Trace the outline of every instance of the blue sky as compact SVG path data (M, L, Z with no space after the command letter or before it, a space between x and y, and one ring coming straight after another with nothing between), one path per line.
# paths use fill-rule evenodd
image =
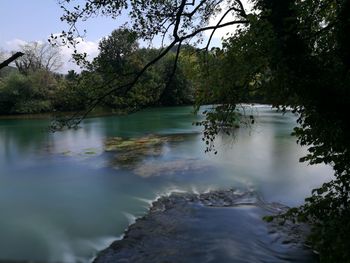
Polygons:
M0 33L0 50L7 51L14 51L18 50L20 45L33 41L46 41L51 34L59 33L63 30L67 30L67 24L60 21L60 17L63 13L57 0L0 0L0 22L1 26ZM87 29L88 33L84 43L81 44L80 50L88 53L92 57L96 56L97 52L98 43L101 38L110 34L112 30L118 27L122 23L108 18L95 18L85 22L79 26L82 29ZM78 69L74 64L68 62L72 50L64 49L62 51L65 64L61 71L64 72L71 68ZM128 17L121 17L124 22Z
M63 15L57 0L0 0L0 21L1 25L0 36L0 46L6 47L8 42L15 39L20 39L26 41L46 40L51 33L57 33L67 28L66 24L60 21L60 16ZM88 40L95 41L99 40L100 38L109 34L118 24L111 19L103 18L98 18L85 22L83 26L88 29Z
M18 50L20 45L33 41L46 41L51 34L59 33L63 30L67 29L67 25L60 21L60 17L63 13L57 0L0 0L0 22L1 26L0 33L0 50L7 51L14 51ZM91 59L98 54L98 43L101 38L108 35L116 28L127 21L128 17L125 15L119 18L118 22L109 18L96 18L90 19L79 25L79 30L87 29L87 35L84 43L81 43L79 50L89 54ZM71 54L71 50L63 47L62 52L63 60L66 62L61 71L66 72L70 69L78 69L74 64L68 62ZM233 29L222 29L217 31L212 43L216 46L220 45L220 39L229 31ZM215 19L211 23L216 24ZM76 0L79 2L83 0ZM245 3L247 0L243 0Z
M33 40L44 39L53 31L58 31L63 25L59 20L60 12L59 7L54 0L36 0L32 1L20 0L0 0L0 14L1 32L0 45L5 47L7 42L17 38L29 41Z

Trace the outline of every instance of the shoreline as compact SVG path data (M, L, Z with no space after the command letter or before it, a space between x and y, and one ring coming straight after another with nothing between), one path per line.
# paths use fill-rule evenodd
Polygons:
M50 119L56 116L69 116L74 114L78 112L85 112L83 111L69 111L65 112L54 112L32 113L26 113L10 114L0 115L0 120L13 120L46 119ZM94 112L88 114L87 118L97 117L110 116L121 116L134 113L138 111L148 109L167 108L190 107L194 107L194 105L189 105L177 105L169 106L155 105L143 108L136 110L129 111L125 110L119 110L115 111L112 109L102 110L104 109L98 109ZM239 103L243 106L266 107L272 107L272 104L257 103L251 102L253 103ZM210 105L201 105L205 107Z
M53 119L53 118L58 116L65 117L73 115L73 114L77 112L72 111L74 112L51 112L43 113L23 114L2 115L0 115L0 120L48 120ZM110 112L106 111L104 112L93 112L88 115L87 118L101 117L108 116L122 116L128 114L122 111L118 112Z
M72 111L62 112L58 111L56 112L30 113L24 113L10 114L0 115L0 120L6 120L17 119L21 120L32 119L50 119L56 116L69 116L74 114L78 112L84 112L84 110L79 110L81 111L76 110L78 111ZM138 111L146 109L161 108L171 108L192 106L194 105L183 105L165 106L161 106L155 105L149 107L141 108L138 110L124 110L102 109L98 109L95 111L89 113L87 117L88 118L94 117L113 116L121 116L134 113Z

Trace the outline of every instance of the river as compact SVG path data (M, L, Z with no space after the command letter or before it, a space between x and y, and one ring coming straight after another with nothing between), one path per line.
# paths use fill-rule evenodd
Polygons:
M253 126L239 128L234 137L219 136L216 143L218 155L204 153L205 146L201 139L201 128L193 125L193 121L201 119L201 115L193 116L191 107L176 107L147 109L130 115L88 118L83 122L80 129L53 133L47 132L48 120L36 120L12 119L0 120L0 260L26 260L68 262L85 261L117 239L134 219L145 214L152 200L171 191L201 192L224 188L253 189L268 202L278 202L290 206L302 204L304 198L310 194L311 190L331 178L332 168L323 165L311 166L298 162L299 158L305 155L306 149L296 144L296 139L290 135L296 123L296 116L289 112L283 115L263 104L245 109L255 116L256 122Z

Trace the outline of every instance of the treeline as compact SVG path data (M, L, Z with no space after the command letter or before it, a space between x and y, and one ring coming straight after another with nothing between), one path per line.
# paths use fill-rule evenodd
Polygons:
M57 92L61 87L65 85L65 79L61 74L54 73L62 64L59 49L53 47L48 44L42 44L38 42L35 42L21 46L21 50L25 55L15 61L16 67L9 66L0 70L0 114L11 114L34 113L47 112L55 110L55 99L57 96ZM1 58L4 59L6 55L2 55Z
M230 63L229 51L222 49L212 49L209 53L191 46L182 46L175 65L177 50L176 46L163 58L141 75L135 85L130 88L127 84L133 82L146 64L157 56L161 50L153 48L143 48L139 46L137 35L127 29L119 29L112 32L111 35L101 40L99 44L99 55L80 73L70 70L66 75L55 73L62 64L59 49L48 44L42 44L35 42L24 45L21 50L25 55L16 61L16 67L8 67L0 71L0 114L16 114L54 112L62 112L84 110L91 106L97 98L105 95L106 91L110 94L103 98L103 103L98 105L106 110L131 111L147 106L163 106L186 105L197 103L206 104L215 103L217 96L208 93L219 92L231 85L239 85L237 77L232 75L232 69L236 67ZM244 88L245 95L240 97L245 101L267 101L261 95L251 93Z

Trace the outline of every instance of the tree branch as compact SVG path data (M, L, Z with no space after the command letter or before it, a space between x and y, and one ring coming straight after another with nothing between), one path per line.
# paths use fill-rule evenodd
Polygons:
M231 8L227 10L222 16L218 22L216 26L219 26L224 19L233 9L234 8ZM213 30L210 36L206 46L205 49L206 50L208 50L210 44L213 37L215 33L217 28L213 29Z
M147 63L135 76L133 80L128 83L121 85L111 87L114 81L116 77L111 78L111 79L104 83L102 88L110 87L105 93L96 98L92 100L90 105L87 110L81 112L77 112L72 116L66 120L56 121L55 126L51 126L53 131L66 127L70 128L75 127L105 98L111 94L116 93L119 95L124 95L128 93L135 85L139 80L142 75L152 66L162 58L177 44L178 44L174 65L172 75L175 73L178 60L182 43L198 35L205 31L214 30L228 26L236 24L246 24L250 22L247 20L236 20L221 24L223 18L222 18L218 24L214 26L210 26L199 28L190 33L186 35L179 35L179 29L181 25L181 18L187 15L184 13L187 0L181 0L180 4L176 13L175 19L166 30L170 30L170 26L173 25L172 35L174 40L165 48L152 60ZM202 0L196 7L193 11L195 12L197 10L206 2ZM240 12L241 15L243 10L239 10L236 12ZM224 16L226 16L229 11L228 10ZM234 10L233 7L230 11Z
M214 26L211 26L200 28L194 31L190 34L182 37L178 40L180 41L184 41L183 40L191 38L197 35L202 32L209 30L214 30L228 26L238 24L247 24L250 22L247 20L234 20L236 21L231 21L226 23Z
M1 69L7 66L12 62L18 58L24 55L24 53L20 52L16 52L16 53L6 60L1 63L0 64L0 69Z
M182 0L181 4L180 4L178 12L176 14L176 20L173 32L173 36L175 39L175 41L177 41L179 37L178 35L178 31L181 21L181 17L183 13L187 0Z

